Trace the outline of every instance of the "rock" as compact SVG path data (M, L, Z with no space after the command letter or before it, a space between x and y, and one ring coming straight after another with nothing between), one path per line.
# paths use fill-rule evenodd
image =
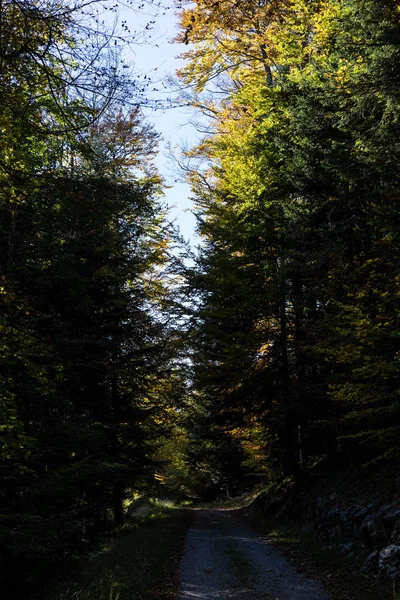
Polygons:
M387 569L387 574L391 579L395 580L399 580L400 578L400 565L393 565L393 566Z
M127 515L130 517L141 518L146 516L150 511L149 499L142 497L131 503L127 510Z
M338 548L342 553L349 557L351 557L355 556L356 552L357 544L356 542L350 542L348 543L344 543L339 545Z
M400 521L400 506L397 502L388 506L386 512L384 516L384 524L386 529L390 532L392 532L396 524L396 523Z
M361 523L359 529L360 536L364 543L368 547L382 547L390 541L396 542L400 542L399 535L393 537L392 533L395 528L398 521L400 521L400 507L397 501L384 506L374 513L366 517ZM397 529L400 535L400 524ZM357 514L360 515L361 511Z
M349 510L342 510L340 513L340 519L345 523L347 523L348 522L350 518L350 514L351 514Z
M400 546L399 546L395 544L391 544L385 548L382 549L379 554L379 566L382 567L386 561L387 561L395 556L400 552Z
M378 572L379 562L378 564L379 558L379 552L376 550L370 554L369 555L363 564L362 571L365 574L374 574Z
M360 530L358 525L356 524L358 523L354 523L353 530L353 536L357 538L358 539L360 539Z
M363 520L360 526L360 536L364 543L369 547L372 545L379 546L381 541L386 540L387 536L385 530L383 526L383 518L386 511L386 507L383 507L375 513L369 516Z
M391 544L383 549L379 552L379 560L378 558L379 569L385 572L387 575L393 579L399 578L400 574L400 546L395 544Z
M395 544L396 544L400 545L400 518L394 525L391 535L391 541Z
M353 515L353 520L357 522L355 523L360 523L366 518L373 508L373 506L374 505L370 504L360 509L354 514Z
M147 516L150 513L151 509L150 505L142 505L136 508L135 508L131 511L130 512L130 516L136 518L143 518Z
M335 519L339 516L340 512L340 510L338 507L334 507L330 509L328 513L327 513L329 518L333 518Z

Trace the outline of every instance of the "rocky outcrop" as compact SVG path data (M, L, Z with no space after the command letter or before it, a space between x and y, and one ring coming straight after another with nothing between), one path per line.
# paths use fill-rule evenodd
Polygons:
M348 556L358 556L364 560L363 571L370 574L376 574L382 572L394 579L400 579L400 500L379 507L369 504L365 506L355 505L350 506L344 510L335 505L336 496L332 494L330 498L319 497L314 505L315 509L310 504L308 512L303 512L303 517L306 517L306 526L311 529L315 529L326 539L333 543Z
M292 483L277 487L273 493L270 489L264 498L258 498L258 505L264 504L263 513L287 517L301 523L305 529L314 531L330 545L336 547L347 556L361 558L363 573L377 575L384 574L395 580L400 580L400 505L399 482L395 483L389 491L383 487L388 483L384 480L361 478L354 474L348 477L339 476L335 481L327 479L322 483L299 487Z

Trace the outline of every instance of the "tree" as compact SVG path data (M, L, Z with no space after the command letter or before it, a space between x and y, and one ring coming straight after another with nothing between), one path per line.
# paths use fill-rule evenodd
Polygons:
M1 427L5 434L0 450L2 520L0 526L3 579L7 597L16 596L29 584L31 596L41 595L52 570L75 555L109 523L111 513L117 526L123 521L122 501L128 487L141 487L151 477L156 451L155 444L169 400L158 389L168 378L171 355L166 349L167 331L159 317L159 304L165 301L164 269L167 262L170 230L165 221L161 198L162 183L152 164L158 137L143 121L138 108L127 110L118 105L128 89L112 63L118 57L111 48L111 37L81 20L89 6L28 2L3 2L0 7L2 94L0 117L2 156L0 164L0 222L2 314L1 320L2 352L0 357L2 376ZM19 571L20 561L25 565L24 578Z
M191 41L195 46L185 53L189 65L179 72L184 84L194 85L199 94L209 83L211 92L203 101L198 94L192 103L212 119L204 140L187 155L207 162L203 171L194 168L189 174L198 206L199 230L206 239L202 252L205 269L199 336L207 334L206 354L219 378L218 388L211 392L204 379L197 384L213 398L216 416L251 405L248 422L263 423L266 452L276 451L283 473L299 476L306 466L349 459L357 464L397 455L396 428L391 425L399 407L394 392L397 384L395 272L391 269L397 252L396 211L397 173L394 168L397 145L391 133L396 131L393 107L397 105L398 18L394 2L328 1L313 3L298 1L252 5L249 13L246 3L195 4L182 10L180 41ZM246 20L249 15L265 24L258 29ZM268 36L266 57L261 54L262 36ZM242 330L240 316L244 308L247 323ZM232 350L242 331L244 335L234 355ZM384 145L395 150L389 155ZM247 428L238 428L239 437Z

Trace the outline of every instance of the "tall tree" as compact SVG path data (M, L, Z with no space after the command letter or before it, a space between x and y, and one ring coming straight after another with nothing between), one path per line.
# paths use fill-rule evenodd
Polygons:
M1 92L0 118L2 153L0 162L1 332L1 430L0 461L2 518L0 524L2 575L7 597L15 596L30 583L31 596L40 595L52 569L80 550L113 517L116 525L123 521L122 501L127 487L139 487L150 477L156 448L152 444L162 429L159 425L170 404L159 388L167 379L171 356L166 349L167 332L159 315L158 301L166 302L163 272L167 259L170 231L165 221L161 198L162 182L152 165L158 137L142 120L139 109L123 109L119 101L126 96L126 82L117 68L118 51L113 50L110 36L96 27L85 3L62 6L52 2L4 2L0 4ZM19 564L25 564L25 577L21 577Z
M398 123L393 111L397 103L398 14L395 2L325 1L314 3L297 0L273 3L196 3L182 10L180 41L194 44L184 55L189 63L179 72L184 84L193 85L199 93L208 87L210 91L204 101L198 94L192 103L212 119L204 140L187 157L207 161L203 172L194 166L190 176L198 204L199 230L207 240L202 250L206 273L199 331L202 336L208 331L207 356L214 354L214 368L221 380L214 402L217 414L227 414L218 408L222 392L228 406L244 408L252 397L250 414L257 424L262 419L268 451L276 448L283 472L301 476L301 468L327 459L339 461L340 453L357 464L397 455L396 428L391 425L398 409L395 391L397 377L395 276L392 259L397 253L395 217L397 174L395 170L397 146L392 137ZM243 307L247 323L235 359L230 352L239 333ZM233 326L226 332L216 328L211 305L217 306L216 318ZM242 290L247 286L252 291L243 299ZM252 385L236 384L241 377ZM197 382L204 389L206 380ZM201 42L204 33L209 43Z

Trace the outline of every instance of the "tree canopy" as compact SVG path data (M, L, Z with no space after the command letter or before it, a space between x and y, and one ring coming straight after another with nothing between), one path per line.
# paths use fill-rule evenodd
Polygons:
M138 490L152 483L160 438L166 431L177 397L170 393L171 381L179 377L172 372L169 342L173 329L159 307L166 302L166 281L172 232L162 200L163 182L153 164L159 135L144 121L135 94L135 80L125 76L118 33L101 25L98 14L104 3L58 3L46 1L0 2L0 240L1 344L0 445L1 509L0 531L2 572L1 579L7 597L18 596L29 585L32 598L41 595L54 570L69 561L113 521L120 526L124 519L123 502L127 489ZM21 561L24 565L24 577L20 572Z
M142 116L143 90L125 62L122 46L126 37L107 18L119 8L113 2L0 1L0 557L3 568L0 582L10 598L30 589L32 598L41 598L56 571L74 562L101 533L124 522L124 499L133 493L209 499L237 494L261 482L321 475L326 469L365 468L399 462L399 207L400 11L396 0L176 0L184 64L177 74L183 102L197 111L204 137L181 157L192 189L201 243L184 261L176 248L182 243L168 220L162 197L165 183L153 164L160 136Z
M397 2L340 1L202 2L179 3L181 31L177 39L190 47L182 55L187 61L179 73L182 84L193 88L192 105L208 123L202 142L185 153L197 209L198 229L204 241L192 279L200 300L193 343L195 388L206 402L223 439L236 440L244 454L236 463L268 478L289 475L301 477L317 465L365 464L398 459L397 260L398 150L398 65L399 15Z

